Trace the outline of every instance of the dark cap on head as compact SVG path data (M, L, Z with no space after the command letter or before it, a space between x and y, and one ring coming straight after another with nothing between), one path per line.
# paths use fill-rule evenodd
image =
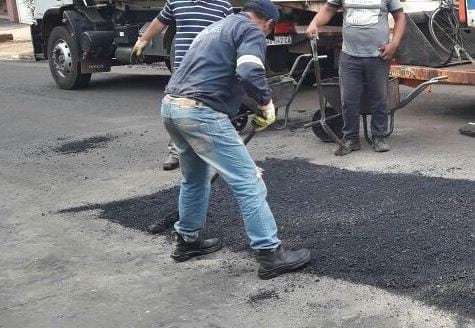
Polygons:
M279 12L275 5L269 0L250 0L245 3L243 7L243 11L246 11L246 9L253 10L255 10L265 15L267 19L272 19L276 23L279 19Z

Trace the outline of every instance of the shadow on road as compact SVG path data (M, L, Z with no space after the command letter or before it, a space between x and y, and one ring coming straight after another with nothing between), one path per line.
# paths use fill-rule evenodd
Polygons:
M374 286L415 298L429 304L475 318L475 268L473 264L475 256L475 182L399 174L380 174L348 171L330 167L313 165L303 160L282 160L270 159L260 164L265 170L264 176L269 190L269 202L275 214L283 241L289 247L304 246L312 249L314 258L310 272L317 274ZM151 195L102 204L95 204L62 210L61 214L98 209L100 218L116 222L124 226L146 231L149 224L161 219L164 230L170 229L175 218L171 213L175 212L178 193L178 186ZM225 245L235 251L247 250L247 240L236 204L225 184L219 180L213 187L208 222L205 234L221 236Z
M162 92L169 80L170 76L158 75L143 75L115 74L105 73L93 77L87 89L85 90L120 91L129 92L135 90L157 90Z

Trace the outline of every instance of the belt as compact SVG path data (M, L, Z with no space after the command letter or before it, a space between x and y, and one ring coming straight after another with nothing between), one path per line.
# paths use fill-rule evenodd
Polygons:
M180 97L167 94L164 98L171 103L171 104L184 107L207 107L207 105L201 101L192 98Z

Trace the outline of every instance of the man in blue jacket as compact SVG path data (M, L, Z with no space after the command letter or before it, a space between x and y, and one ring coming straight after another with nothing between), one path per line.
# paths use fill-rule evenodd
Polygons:
M166 128L179 151L182 174L179 202L179 220L175 224L174 240L175 248L171 257L178 261L185 261L192 257L217 251L223 246L217 238L204 240L199 237L206 219L209 201L211 168L215 169L228 184L238 202L252 249L256 251L257 259L259 263L258 276L265 280L306 265L310 259L310 252L306 248L295 251L284 250L277 236L277 226L266 199L267 192L260 169L256 166L229 118L236 115L244 93L256 100L259 105L259 111L252 123L262 130L274 122L275 112L270 90L266 81L264 63L266 47L265 36L271 32L279 17L278 9L268 0L251 0L245 4L241 13L230 16L209 26L197 35L180 66L170 79L162 101L161 116Z

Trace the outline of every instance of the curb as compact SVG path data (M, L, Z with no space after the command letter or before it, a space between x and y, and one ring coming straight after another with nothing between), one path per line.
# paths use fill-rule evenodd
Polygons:
M11 33L7 34L0 34L0 43L3 42L13 41L13 34L9 34Z
M23 40L19 41L9 41L0 43L0 60L17 60L34 61L35 59L33 52L33 48L31 42L27 40Z
M34 54L18 54L7 56L9 55L1 55L0 53L0 60L9 61L36 61L33 55Z

